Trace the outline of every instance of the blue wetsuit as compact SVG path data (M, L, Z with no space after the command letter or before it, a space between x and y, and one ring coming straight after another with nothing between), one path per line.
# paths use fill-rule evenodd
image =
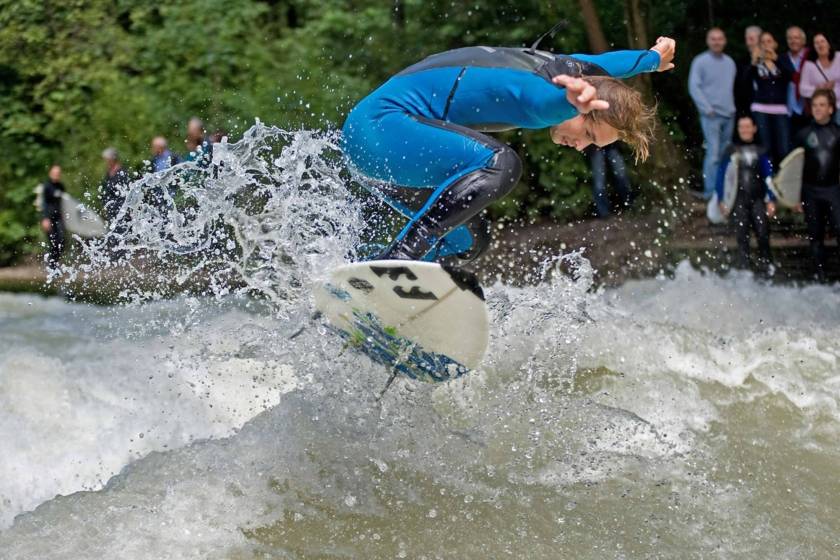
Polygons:
M475 257L486 243L486 227L478 214L486 207L511 191L521 176L521 160L509 146L481 132L517 128L538 129L552 126L578 115L576 108L567 101L565 89L552 84L551 79L562 74L575 76L604 75L622 78L657 70L661 59L656 51L619 51L595 55L576 54L569 56L522 48L467 47L433 55L399 73L362 100L349 114L343 128L344 153L360 172L386 183L380 193L390 205L410 220L381 258L435 259L454 254L467 258Z

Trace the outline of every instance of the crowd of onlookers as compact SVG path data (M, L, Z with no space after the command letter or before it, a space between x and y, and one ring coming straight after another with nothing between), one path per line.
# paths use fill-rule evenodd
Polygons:
M180 156L171 150L165 137L157 136L152 139L150 157L144 165L144 172L161 172L183 161L194 161L211 156L213 143L221 140L224 132L218 131L209 137L206 133L203 122L198 117L192 117L187 124L184 153ZM62 182L62 170L59 164L53 164L50 168L47 179L41 184L41 227L47 238L47 262L50 267L56 266L59 262L64 249L66 235L64 219L62 215L61 202L65 188ZM124 188L131 180L130 174L125 168L119 153L114 147L106 147L102 153L105 172L99 186L99 197L105 220L109 223L114 221L122 205Z
M746 27L744 38L748 54L746 58L737 62L726 54L726 36L720 28L709 29L706 39L708 50L693 59L689 76L689 92L699 112L705 147L703 166L703 197L707 200L717 197L722 213L729 216L737 232L740 264L750 265L750 233L755 232L759 247L759 265L770 265L769 222L776 212L776 197L768 182L784 158L796 147L805 150L801 202L792 208L797 212L804 212L815 272L821 279L825 274L825 255L824 240L827 224L840 239L840 113L840 59L826 33L814 33L810 41L802 27L790 26L784 35L787 48L783 53L773 33L756 26ZM723 186L729 166L737 168L737 198L729 209L723 201Z

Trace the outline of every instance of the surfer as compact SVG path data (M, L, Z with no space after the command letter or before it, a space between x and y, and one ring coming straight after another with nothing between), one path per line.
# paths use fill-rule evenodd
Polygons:
M609 52L597 55L557 55L537 49L539 39L531 48L469 47L434 54L398 73L356 105L343 126L344 150L352 165L365 175L382 182L375 193L409 220L385 251L373 258L436 261L451 254L468 261L478 256L488 243L488 230L480 211L509 193L520 179L522 161L511 147L483 133L518 128L534 129L549 128L553 142L581 150L590 145L606 146L620 139L631 146L638 161L648 158L654 111L645 105L639 93L616 79L674 68L675 41L661 36L650 50Z
M737 194L732 208L727 208L724 203L720 202L721 213L725 216L729 214L735 227L739 252L739 266L747 269L750 265L750 242L751 228L755 233L758 241L759 263L763 268L770 264L769 219L775 215L775 195L768 188L767 182L774 172L767 149L755 143L755 139L758 129L751 116L747 115L738 118L737 127L739 142L730 145L725 152L717 175L716 188L719 201L725 200L724 194L727 168L731 165L736 165Z
M62 170L59 165L55 164L49 168L48 178L42 185L42 192L41 196L42 204L42 215L41 226L48 239L48 246L47 263L49 268L55 268L59 264L65 243L65 226L61 208L62 196L66 190L61 180Z
M840 240L840 126L831 121L836 105L836 96L832 89L818 89L811 98L812 123L797 134L794 144L804 149L805 153L802 190L802 204L799 210L804 211L813 262L819 279L825 280L825 251L824 246L825 222L830 220L836 236Z

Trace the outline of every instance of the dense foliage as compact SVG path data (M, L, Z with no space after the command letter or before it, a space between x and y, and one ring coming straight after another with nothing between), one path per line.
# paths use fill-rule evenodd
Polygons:
M179 151L187 117L203 116L210 130L225 129L233 137L256 118L285 127L339 126L351 105L391 74L433 52L470 44L529 44L557 20L569 20L569 28L543 46L566 52L588 50L577 0L540 1L344 0L184 0L173 4L147 0L0 0L0 150L0 265L30 251L39 238L31 192L52 161L61 163L70 192L95 191L102 172L101 149L110 144L118 148L135 168L147 157L150 137L163 133ZM737 39L744 24L759 20L778 32L802 15L780 2L763 2L759 17L758 2L740 2L736 7L709 1L665 0L652 4L645 0L603 1L596 2L607 37L617 49L631 44L625 24L627 5L641 5L651 38L667 33L679 39L678 73L655 77L654 88L662 93L659 106L678 143L685 129L690 144L697 145L693 111L683 86L691 55L701 50L710 7ZM511 216L542 215L564 218L587 213L590 198L585 161L579 154L552 146L545 132L506 134L526 160L524 184L494 211ZM824 26L838 20L826 1L811 3Z

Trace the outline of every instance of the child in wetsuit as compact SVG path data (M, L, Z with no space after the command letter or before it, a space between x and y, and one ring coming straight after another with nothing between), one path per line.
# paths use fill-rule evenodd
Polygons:
M775 195L767 188L767 183L773 172L769 155L764 147L755 143L757 128L751 116L744 116L738 119L737 128L739 142L730 145L726 150L718 172L716 184L718 200L723 201L725 178L728 166L737 165L737 195L732 208L727 208L723 202L720 203L722 213L730 216L735 229L738 243L738 266L742 268L750 268L750 241L751 229L757 236L759 257L758 263L763 269L770 264L769 218L775 216Z
M835 91L828 89L816 90L811 99L811 108L814 121L797 134L794 144L805 149L805 159L803 171L802 206L799 210L804 209L812 257L818 279L825 280L825 251L824 246L825 226L827 221L831 222L836 236L840 241L840 127L832 121L836 103Z

